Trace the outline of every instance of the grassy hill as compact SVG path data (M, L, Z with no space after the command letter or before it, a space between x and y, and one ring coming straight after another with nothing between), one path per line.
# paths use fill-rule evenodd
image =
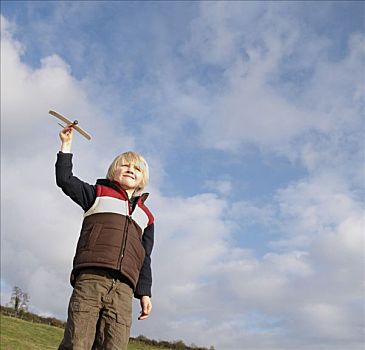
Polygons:
M0 350L56 350L63 336L63 330L57 327L26 321L12 317L1 315L0 322ZM151 346L135 341L134 341L129 344L128 350L159 350L162 348Z
M1 315L1 329L0 348L3 350L46 350L57 349L59 343L63 335L63 329L42 324L34 323L11 317Z

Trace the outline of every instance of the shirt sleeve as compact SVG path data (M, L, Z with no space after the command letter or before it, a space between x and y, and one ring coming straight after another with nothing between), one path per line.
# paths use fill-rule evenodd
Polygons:
M142 239L142 243L144 247L145 251L145 258L140 273L139 278L134 295L136 298L140 298L143 296L147 296L151 297L152 278L151 259L151 255L154 243L154 223L147 226L145 230Z
M96 191L95 186L87 183L74 176L72 172L72 154L59 152L57 155L57 160L55 165L56 171L56 184L61 188L63 192L79 205L86 211L92 206L95 200L96 196Z

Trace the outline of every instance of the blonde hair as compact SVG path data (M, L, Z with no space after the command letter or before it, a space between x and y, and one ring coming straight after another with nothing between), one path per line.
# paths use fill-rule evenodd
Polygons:
M140 184L136 189L137 192L143 190L147 184L149 180L149 170L147 162L141 155L135 152L129 151L117 156L113 161L109 167L106 177L110 180L114 180L115 176L115 172L118 167L125 164L132 164L136 166L141 170L142 176L142 180Z

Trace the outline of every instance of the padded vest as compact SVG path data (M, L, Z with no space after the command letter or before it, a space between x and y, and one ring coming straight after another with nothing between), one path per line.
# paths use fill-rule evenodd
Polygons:
M96 184L96 200L90 209L85 212L82 226L73 263L74 270L71 276L71 283L74 283L73 279L77 270L87 267L104 267L119 271L123 276L127 277L134 289L138 283L139 274L145 258L145 251L142 242L142 236L145 228L153 222L153 216L144 203L149 194L145 194L139 197L133 211L127 195L124 190Z

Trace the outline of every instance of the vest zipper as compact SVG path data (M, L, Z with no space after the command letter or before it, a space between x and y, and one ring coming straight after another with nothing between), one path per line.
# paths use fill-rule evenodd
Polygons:
M118 270L122 269L121 268L122 261L123 259L126 246L127 236L128 228L131 221L131 212L132 208L131 205L130 200L127 201L126 216L126 223L124 228L123 237L123 242L121 250L121 253L118 262Z

